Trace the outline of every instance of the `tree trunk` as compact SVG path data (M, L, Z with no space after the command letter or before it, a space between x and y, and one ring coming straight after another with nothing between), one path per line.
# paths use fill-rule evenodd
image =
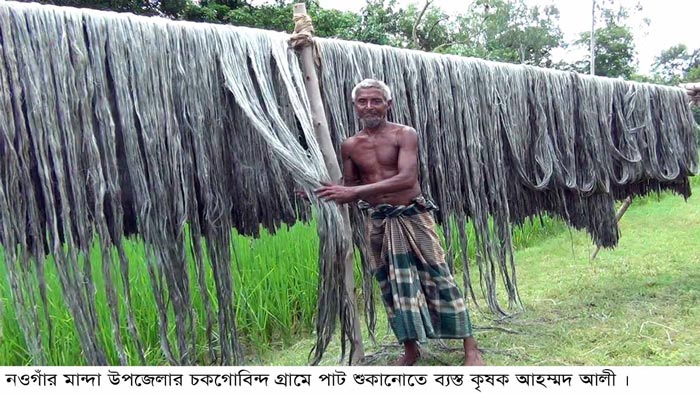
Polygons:
M595 75L595 44L596 46L595 39L595 0L592 0L592 17L591 26L590 49L590 75Z

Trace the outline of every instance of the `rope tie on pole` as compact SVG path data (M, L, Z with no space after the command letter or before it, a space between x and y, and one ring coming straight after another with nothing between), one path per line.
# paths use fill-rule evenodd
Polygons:
M313 45L313 37L314 29L311 18L308 14L296 13L293 16L293 20L295 24L294 33L290 39L290 44L294 49L299 50L307 46Z

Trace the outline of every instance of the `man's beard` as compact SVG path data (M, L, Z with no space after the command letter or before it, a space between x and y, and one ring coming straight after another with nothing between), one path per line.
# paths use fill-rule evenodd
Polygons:
M379 127L382 123L384 119L378 116L374 116L370 115L371 116L366 116L361 119L365 128L369 128L371 129Z

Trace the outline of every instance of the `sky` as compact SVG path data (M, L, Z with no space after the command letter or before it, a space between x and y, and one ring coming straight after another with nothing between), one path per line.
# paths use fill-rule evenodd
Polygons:
M631 6L639 2L643 9L630 23L634 31L640 73L649 75L651 65L655 57L663 50L680 43L686 44L690 50L700 48L700 31L697 27L700 23L700 1L696 0L616 0L615 3ZM567 42L572 42L580 33L591 29L591 8L592 0L524 0L529 5L556 5L560 12L560 27ZM366 0L319 0L320 5L324 8L332 8L357 12L366 4ZM450 14L465 13L471 0L434 0L434 4ZM562 49L553 53L555 59L573 60L581 57L580 53ZM423 4L425 0L398 0L400 4L418 3ZM648 18L651 23L647 26L642 23L642 18Z

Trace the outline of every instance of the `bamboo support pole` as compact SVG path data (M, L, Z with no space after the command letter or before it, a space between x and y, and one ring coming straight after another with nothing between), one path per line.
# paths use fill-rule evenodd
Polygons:
M305 88L310 102L312 120L316 136L319 143L326 166L333 181L337 183L341 181L342 175L331 139L327 120L321 97L320 88L314 60L313 47L305 44L300 51L301 64L304 75ZM354 351L350 355L350 363L356 365L364 356L364 350L355 292L353 249L353 241L348 209L347 206L340 206L344 224L343 239L345 245L346 255L343 262L345 275L344 281L346 290L351 302L354 311L353 332L347 333L349 339L353 344ZM294 14L307 14L305 3L296 3L294 7Z

